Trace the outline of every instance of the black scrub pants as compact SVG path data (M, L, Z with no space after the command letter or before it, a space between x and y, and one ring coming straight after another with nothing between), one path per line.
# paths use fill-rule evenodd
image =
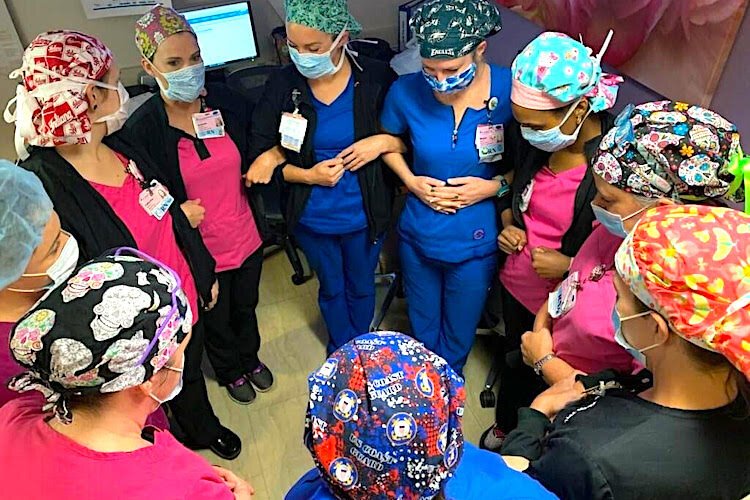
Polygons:
M206 351L220 384L225 385L231 384L260 365L258 354L261 342L256 313L259 297L259 286L263 260L263 249L262 247L243 262L239 268L217 273L219 285L219 296L215 308L205 313L206 335Z
M536 375L533 369L524 363L521 353L521 337L524 333L533 329L535 315L530 312L504 288L503 293L503 316L505 324L506 341L502 343L502 351L497 354L503 357L500 385L496 407L496 422L499 428L507 434L517 426L518 420L518 409L530 405L534 398L547 387L542 378Z

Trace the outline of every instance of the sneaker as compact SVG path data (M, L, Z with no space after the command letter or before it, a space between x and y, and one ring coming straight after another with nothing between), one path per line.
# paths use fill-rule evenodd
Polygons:
M273 375L269 369L262 363L244 377L260 392L267 392L272 388L274 380Z
M246 405L252 403L256 398L256 392L252 385L243 377L240 378L226 386L228 392L231 399L240 404Z
M486 430L482 435L480 439L480 448L498 453L506 437L505 433L494 424L493 426Z

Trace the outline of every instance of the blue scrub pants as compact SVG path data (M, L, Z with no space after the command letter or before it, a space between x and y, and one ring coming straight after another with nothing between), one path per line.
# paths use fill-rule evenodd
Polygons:
M408 311L413 336L431 350L444 358L457 372L461 373L473 344L477 325L479 324L497 264L497 259L495 254L458 263L451 263L429 259L420 254L413 245L402 241L400 251L405 290L408 303Z
M374 315L375 305L375 285L374 276L377 265L382 241L374 243L369 239L369 229L342 235L329 235L314 232L303 226L298 226L294 233L297 242L305 254L309 263L319 280L319 306L329 334L329 341L327 351L329 355L354 338L368 332Z

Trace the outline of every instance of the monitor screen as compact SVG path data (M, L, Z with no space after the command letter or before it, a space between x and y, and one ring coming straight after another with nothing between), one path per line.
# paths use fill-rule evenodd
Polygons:
M255 58L259 55L248 2L239 2L226 5L199 9L183 13L197 35L204 64L208 67L215 67L224 65L231 62Z

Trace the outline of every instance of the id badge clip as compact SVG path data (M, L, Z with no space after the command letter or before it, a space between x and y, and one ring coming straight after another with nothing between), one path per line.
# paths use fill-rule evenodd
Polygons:
M574 307L576 302L579 283L578 279L579 273L573 271L562 283L558 289L549 294L548 307L548 312L552 318L557 319L568 313Z
M143 190L139 197L139 203L146 212L158 220L162 220L165 215L173 203L174 199L166 187L156 180L152 180L149 187Z
M206 112L193 114L192 119L197 138L202 140L207 139L225 137L225 125L220 109Z

